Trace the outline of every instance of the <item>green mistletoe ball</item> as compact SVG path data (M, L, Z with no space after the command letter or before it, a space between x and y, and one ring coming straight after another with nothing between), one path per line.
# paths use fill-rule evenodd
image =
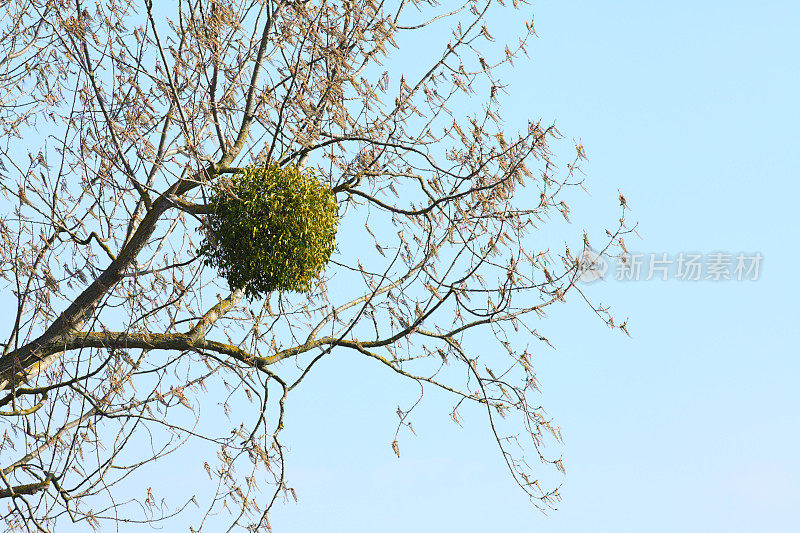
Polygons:
M243 289L248 297L258 297L274 291L306 292L310 290L312 281L319 276L334 250L338 207L333 194L317 177L312 169L303 170L293 166L280 167L277 163L265 167L247 169L230 177L209 200L210 213L207 217L207 238L199 250L207 265L214 266L222 277L226 278L232 289Z

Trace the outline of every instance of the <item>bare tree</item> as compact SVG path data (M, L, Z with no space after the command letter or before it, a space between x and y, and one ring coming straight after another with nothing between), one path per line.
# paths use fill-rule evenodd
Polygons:
M561 137L554 126L532 121L520 133L507 132L500 117L501 72L522 54L534 28L526 22L518 39L496 41L489 23L499 17L530 17L530 9L488 0L471 0L445 8L427 1L321 0L108 0L11 0L0 7L0 123L3 132L0 165L3 298L10 313L0 359L0 412L2 424L0 497L8 503L3 516L9 530L52 530L59 521L137 523L169 520L191 503L192 531L209 527L207 517L227 508L231 529L268 530L268 510L287 490L281 434L285 404L319 360L339 350L355 353L421 385L445 390L454 397L453 420L465 402L482 406L512 477L538 507L546 508L559 499L557 489L538 484L537 462L563 469L559 458L544 453L545 440L561 435L535 401L537 384L527 348L531 339L549 343L536 328L547 307L580 292L580 239L576 251L543 248L530 238L554 216L569 217L563 193L584 183L578 167L584 148L560 168L553 163L549 143ZM336 198L340 226L338 248L309 292L275 291L260 298L244 298L246 287L231 287L197 252L209 236L209 197L226 194L227 179L245 170L273 165L313 168ZM160 502L132 473L153 461L165 461L182 446L198 446L209 453L196 461L209 483L192 501ZM427 45L411 67L391 68L403 46L425 37ZM624 245L626 201L620 196L622 216L598 251ZM211 421L201 415L201 405L220 403L229 417ZM475 347L476 334L495 339L496 350L482 356ZM586 299L591 308L612 327L626 328ZM401 411L399 427L410 424L409 411ZM470 115L455 112L470 101Z

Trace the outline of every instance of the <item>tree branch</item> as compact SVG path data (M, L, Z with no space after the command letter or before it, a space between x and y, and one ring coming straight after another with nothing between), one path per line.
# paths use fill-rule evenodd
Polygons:
M0 489L0 498L7 498L22 495L31 495L46 489L49 487L53 476L49 474L44 481L36 483L19 485L15 487L11 487L4 489Z

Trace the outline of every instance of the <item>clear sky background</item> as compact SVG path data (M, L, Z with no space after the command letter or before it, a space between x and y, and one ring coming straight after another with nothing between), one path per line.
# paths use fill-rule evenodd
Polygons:
M647 253L760 252L764 257L759 281L601 281L586 287L587 292L630 318L631 339L609 330L575 300L553 312L539 325L558 349L538 352L535 363L543 391L541 402L563 430L566 476L561 477L563 502L546 516L534 510L507 474L479 411L470 412L464 429L448 421L450 402L430 391L413 422L419 436L403 435L400 460L391 451L397 405L415 401L416 389L371 364L341 355L325 362L290 404L284 441L291 447L287 473L301 500L279 506L271 519L277 531L439 531L788 532L800 529L800 415L797 290L793 288L800 259L797 224L800 96L800 6L795 2L739 2L543 1L533 4L539 37L531 44L531 61L515 64L505 116L555 121L567 138L581 139L588 153L587 175L590 195L573 194L573 231L577 240L584 229L597 236L618 217L617 188L625 194L642 238L626 240L629 250Z

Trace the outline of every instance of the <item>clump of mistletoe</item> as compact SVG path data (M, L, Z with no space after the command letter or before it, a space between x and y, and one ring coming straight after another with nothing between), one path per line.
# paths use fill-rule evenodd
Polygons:
M273 163L265 167L244 169L228 178L208 200L210 211L207 217L208 236L198 252L205 257L205 263L216 268L221 276L227 279L232 289L243 289L248 298L259 297L274 291L307 292L328 261L334 249L338 207L333 194L318 178L313 170Z

